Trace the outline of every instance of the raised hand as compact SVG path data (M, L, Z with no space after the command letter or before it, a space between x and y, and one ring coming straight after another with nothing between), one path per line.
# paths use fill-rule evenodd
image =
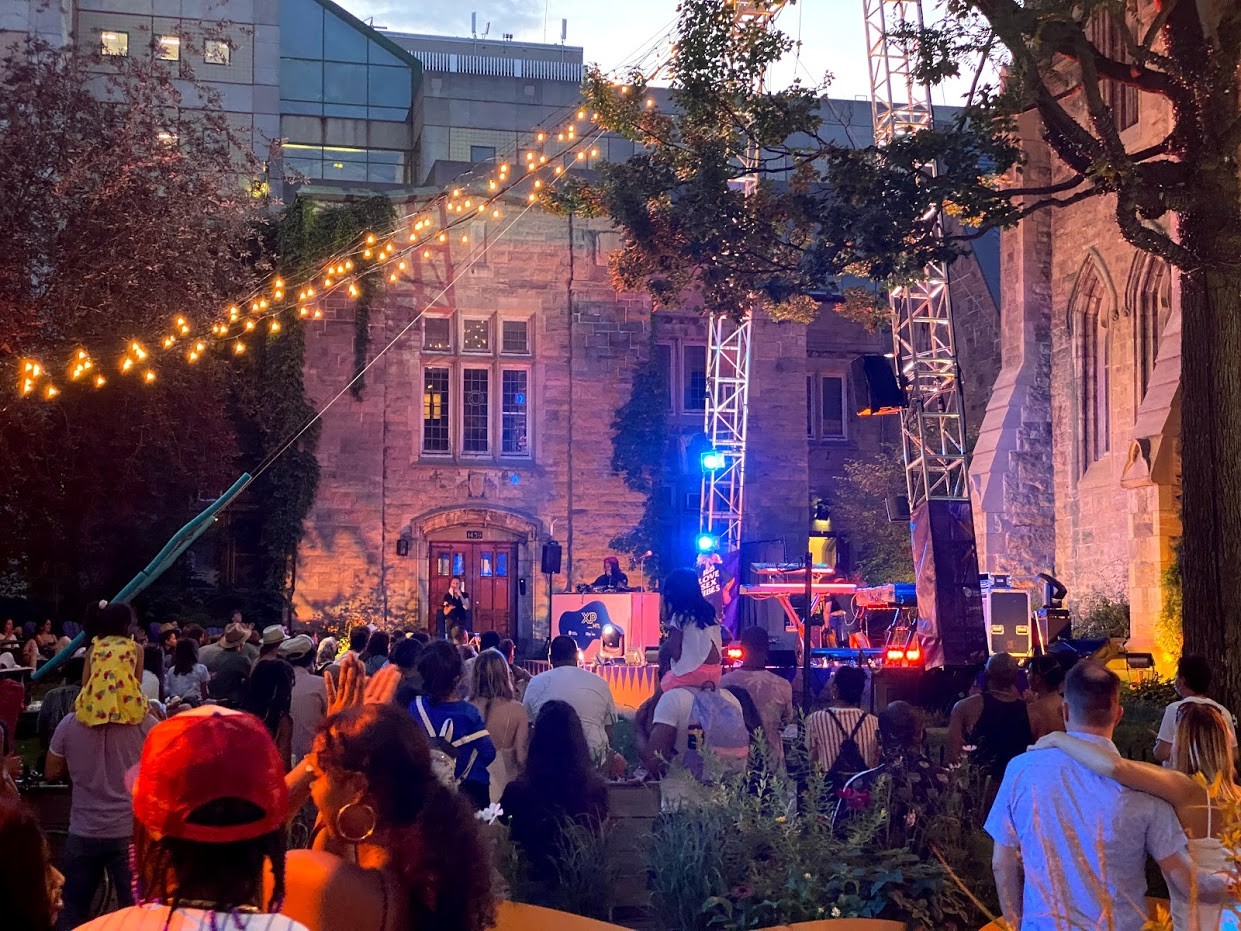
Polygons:
M334 679L330 674L324 676L327 692L328 702L327 715L331 715L344 710L362 705L365 700L366 673L363 663L355 656L345 656L340 665L339 675Z

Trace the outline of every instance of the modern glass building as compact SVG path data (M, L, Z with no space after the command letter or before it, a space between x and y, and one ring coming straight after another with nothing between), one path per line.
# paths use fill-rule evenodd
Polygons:
M418 154L420 133L418 93L423 68L416 57L329 0L280 0L280 106L286 170L292 169L311 181L407 185L419 182Z

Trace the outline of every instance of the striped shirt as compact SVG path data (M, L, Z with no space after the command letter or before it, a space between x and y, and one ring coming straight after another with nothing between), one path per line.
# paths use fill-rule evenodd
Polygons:
M879 758L878 735L878 719L859 708L846 708L823 709L808 715L805 723L807 744L811 760L824 771L830 770L840 752L842 743L853 731L860 717L864 719L854 739L868 770L878 765ZM840 726L831 717L836 718Z

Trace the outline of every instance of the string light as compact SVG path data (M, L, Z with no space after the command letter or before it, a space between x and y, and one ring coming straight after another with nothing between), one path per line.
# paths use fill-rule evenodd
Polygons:
M398 273L386 267L392 262L401 273L410 268L406 259L424 243L418 233L445 245L448 241L447 231L433 232L434 218L423 215L404 220L411 224L410 245L399 254L391 236L397 231L364 233L361 244L352 247L359 259L378 264L393 284L400 280ZM233 305L227 308L227 319L209 325L212 336L223 341L230 337L231 324L241 322L246 333L257 329L256 319L243 319L240 307L248 305L250 316L267 322L269 333L278 334L284 327L278 316L294 307L282 308L287 283L283 277L274 277L241 305ZM510 163L501 161L485 180L487 194L478 197L462 186L453 188L450 197L440 201L440 209L466 220L466 211L483 219L499 220L504 214L493 201L499 195L516 193L511 190ZM321 287L331 290L343 285L353 299L361 296L354 259L341 255L325 266ZM550 163L548 154L533 147L525 152L526 173L535 175L526 201L535 204L546 183L537 173ZM37 383L45 368L31 359L24 364L25 377L19 380L19 391L25 396L39 390L46 397L54 397L60 390L47 382L41 390ZM557 143L574 142L580 137L575 124L571 120L558 128L536 130L535 137L540 145L555 135ZM305 306L316 293L310 283L304 283L297 292L297 314L290 319L304 318L323 319L323 309ZM139 341L133 341L120 359L120 372L128 373L151 355ZM165 352L194 331L185 315L175 316L173 330L160 341ZM70 381L79 382L94 366L85 350L78 350L66 369ZM188 363L200 361L210 347L200 339L183 352ZM587 151L574 151L572 146L562 153L581 163L587 159ZM245 354L247 346L239 338L232 344L234 355ZM151 384L157 378L154 368L143 369L143 381ZM565 166L552 159L553 177L563 177ZM103 388L108 380L97 373L90 379L95 388ZM421 248L423 260L433 259L431 248ZM461 233L459 242L469 245L471 233ZM586 120L586 109L575 111L578 122ZM589 157L598 157L599 148L591 147ZM591 123L599 123L599 113L590 114ZM628 93L628 86L619 86L620 94ZM441 220L446 229L456 224ZM645 98L648 107L653 105L653 98ZM377 247L383 236L390 237Z

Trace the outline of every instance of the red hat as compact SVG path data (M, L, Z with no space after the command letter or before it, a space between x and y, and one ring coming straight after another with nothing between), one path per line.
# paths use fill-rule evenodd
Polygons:
M152 729L146 741L132 786L135 818L154 835L207 843L227 843L253 839L280 829L287 815L288 795L284 779L285 769L273 740L256 716L208 705L173 716ZM225 798L238 798L253 804L264 813L249 823L221 826L193 823L189 816L204 805Z

